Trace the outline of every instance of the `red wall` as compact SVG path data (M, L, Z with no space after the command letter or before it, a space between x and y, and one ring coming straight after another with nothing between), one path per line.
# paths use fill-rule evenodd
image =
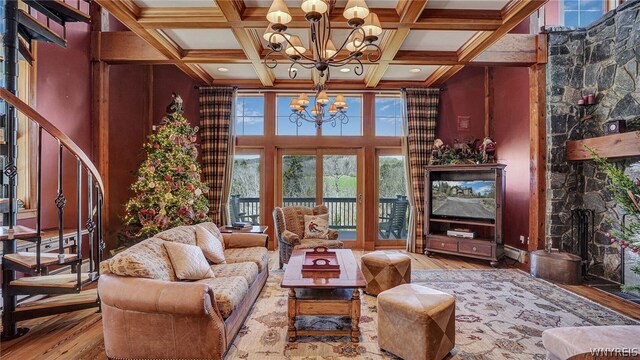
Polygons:
M529 81L527 68L503 67L494 69L494 131L493 138L497 145L497 154L498 162L506 164L506 193L504 214L504 238L506 244L526 249L526 244L522 244L518 238L522 235L527 239L529 230L529 138Z
M107 246L112 249L116 245L118 232L122 229L121 219L124 214L124 205L133 194L128 188L135 180L135 172L144 158L142 146L151 130L150 123L159 124L166 112L166 107L172 100L171 93L176 92L182 97L185 110L184 114L194 126L199 123L198 90L193 86L197 84L174 65L143 66L139 65L111 65L110 70L110 104L109 108L110 142L109 146L110 164L110 215L111 223L107 232ZM152 93L149 93L148 78L153 82Z
M453 144L455 138L461 137L482 139L484 135L484 69L481 67L466 67L446 82L444 86L445 90L441 93L440 106L440 115L436 136L448 144ZM468 130L459 132L457 129L457 116L470 116L470 126Z
M492 138L496 141L498 161L507 165L506 170L506 187L504 229L504 240L506 244L526 249L526 245L519 242L519 235L528 235L529 177L529 85L527 68L504 68L494 68L493 88L494 92L494 101L493 105L494 117ZM444 85L445 90L441 95L440 118L436 135L446 143L451 144L456 137L483 139L484 135L484 116L485 112L484 91L484 67L467 67L448 80ZM457 131L456 116L471 116L470 130L462 132Z
M87 155L91 156L90 97L91 92L90 81L90 39L89 24L71 23L67 25L67 49L49 43L39 43L37 58L36 109L45 117L72 139ZM57 190L57 143L44 134L43 149L42 216L43 228L57 227L57 209L53 203ZM76 190L76 162L71 156L64 156L64 192L67 198L67 204L65 208L65 227L75 227ZM33 226L35 221L27 221L26 223ZM82 186L86 186L85 180Z

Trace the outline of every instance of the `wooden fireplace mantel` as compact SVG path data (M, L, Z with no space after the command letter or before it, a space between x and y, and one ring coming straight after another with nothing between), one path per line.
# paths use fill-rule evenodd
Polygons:
M616 158L640 156L640 131L634 131L625 133L608 135L604 136L580 140L571 141L567 141L566 148L566 159L570 161L591 160L593 157L585 146L591 148L603 158Z

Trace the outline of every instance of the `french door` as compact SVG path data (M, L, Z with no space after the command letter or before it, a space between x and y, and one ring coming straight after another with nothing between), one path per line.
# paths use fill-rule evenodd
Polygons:
M355 249L364 249L364 244L362 227L363 199L363 153L361 149L326 149L304 150L278 149L277 163L276 200L279 206L303 206L312 207L322 203L329 208L329 226L339 232L339 239L345 243L345 247Z

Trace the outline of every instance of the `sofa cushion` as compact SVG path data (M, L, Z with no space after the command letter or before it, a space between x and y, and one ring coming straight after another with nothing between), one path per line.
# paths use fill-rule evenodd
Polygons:
M253 262L239 262L241 263L219 264L210 266L216 277L224 277L241 276L246 279L247 283L251 285L257 277L258 273L258 266Z
M239 305L247 294L249 286L244 277L238 276L231 277L219 277L199 280L198 283L205 283L210 286L214 293L217 306L219 311L224 319L228 318Z
M259 272L266 270L268 271L268 267L269 253L266 247L249 247L247 248L233 248L225 249L224 253L227 263L254 262L258 266Z
M115 255L110 261L109 266L112 273L121 276L139 277L170 281L177 281L172 264L166 250L163 245L164 241L157 238L150 238L139 243Z
M305 227L304 238L315 239L328 239L329 225L329 214L324 214L322 215L304 215L304 221Z
M155 237L166 241L175 242L192 245L196 245L196 241L195 226L180 226L162 232L157 234Z
M167 251L175 272L177 278L181 280L197 280L214 277L214 274L207 261L200 247L193 245L184 244L166 241L164 245Z
M316 247L322 246L331 249L342 249L344 245L342 241L337 240L317 239L303 239L299 244L294 246L295 249L312 249Z
M225 263L224 248L220 241L208 230L204 227L196 224L195 228L196 238L196 242L197 246L201 248L204 255L208 260L215 264Z
M640 326L635 326L616 325L612 326L563 327L544 330L542 336L542 343L548 354L553 354L547 358L569 359L575 356L582 355L591 355L591 349L599 348L602 349L636 349L638 352L638 340L640 337ZM591 356L586 356L585 358L591 359Z
M221 244L223 248L224 249L226 245L222 234L219 229L214 223L210 222L205 222L197 225L208 230Z

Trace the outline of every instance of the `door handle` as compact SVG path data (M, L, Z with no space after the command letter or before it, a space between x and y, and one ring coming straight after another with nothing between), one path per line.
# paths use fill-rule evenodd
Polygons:
M363 200L363 195L361 192L358 196L358 203L361 204L362 204Z

